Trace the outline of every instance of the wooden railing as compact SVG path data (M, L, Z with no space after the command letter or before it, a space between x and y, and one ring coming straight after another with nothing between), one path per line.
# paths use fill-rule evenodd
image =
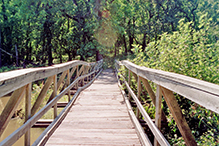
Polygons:
M25 145L30 145L30 129L47 111L53 107L54 111L54 119L52 123L46 129L39 138L35 141L33 145L43 145L46 141L49 136L60 123L65 116L79 94L83 89L90 85L97 76L102 70L102 65L103 59L95 63L89 63L81 61L77 60L73 61L48 67L32 68L0 73L0 98L8 94L12 95L3 110L0 116L0 136L1 136L15 111L23 97L25 96L25 123L0 143L1 146L4 145L6 146L11 145L17 141L21 136L25 134ZM31 102L32 84L36 81L41 81L46 80L37 98L32 107L31 106ZM62 111L58 116L57 113L57 101L66 94L68 95L68 104ZM46 105L42 109L40 106L46 96L49 97ZM73 87L78 90L77 91L72 98L70 92ZM51 94L49 96L48 94L49 89Z
M116 61L115 65L118 76L121 80L126 86L128 91L128 98L133 98L137 106L136 116L139 118L139 112L141 113L148 126L154 135L155 139L154 141L154 145L169 145L168 142L160 131L161 127L161 120L165 121L167 120L165 115L161 108L161 101L163 96L177 125L184 140L187 146L193 146L197 145L194 137L184 117L175 97L174 98L174 93L177 93L194 102L216 113L219 113L219 86L208 82L203 81L179 74L162 71L139 66L132 63L126 60L122 61ZM142 89L142 85L144 86L156 108L155 125L143 107L140 100L140 96ZM131 73L137 82L137 97L133 92L130 87L131 79ZM121 66L125 67L125 70L128 70L128 77L127 81L119 70ZM156 91L156 96L153 91L151 86L148 81L154 82L157 86ZM148 138L143 136L144 145L148 145Z

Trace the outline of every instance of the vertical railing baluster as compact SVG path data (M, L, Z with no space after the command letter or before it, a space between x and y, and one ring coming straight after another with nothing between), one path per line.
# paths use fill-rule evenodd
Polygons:
M137 82L137 90L138 94L137 92L137 97L141 103L140 97L141 93L142 90L140 77L138 75ZM140 112L138 108L139 107L135 107L137 108L136 115L136 116L139 120L140 116Z
M130 87L131 85L131 72L132 71L128 70L128 83ZM128 96L129 101L131 99L131 95L129 91Z
M71 85L70 84L70 70L68 68L67 73L67 86ZM68 103L70 100L70 89L67 94L68 94Z
M157 86L156 97L155 105L156 109L155 118L155 124L160 131L161 129L161 116L162 112L161 108L162 98L161 88L158 84ZM154 140L154 146L159 146L159 144L157 140L155 138Z
M26 89L25 104L25 123L31 116L31 89L32 83L28 83L30 84L27 84ZM30 132L31 128L26 132L25 137L25 142L24 140L25 146L30 146Z
M78 70L79 66L77 66L76 73L76 79L80 76L77 74L79 74ZM78 89L78 81L76 84L76 89Z
M57 94L57 75L54 75L53 78L54 87L53 88L53 99ZM54 120L57 116L57 103L55 103L54 106Z
M83 64L82 69L82 75L84 75L85 66ZM82 80L82 88L84 85L84 77Z

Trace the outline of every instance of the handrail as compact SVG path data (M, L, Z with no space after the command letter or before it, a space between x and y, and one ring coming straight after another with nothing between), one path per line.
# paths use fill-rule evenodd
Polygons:
M0 96L6 95L12 91L14 91L3 111L0 116L0 135L2 134L5 128L9 122L17 106L20 102L23 96L26 94L25 117L25 123L0 143L0 145L11 145L18 140L21 136L25 134L25 145L30 145L30 129L49 109L54 108L54 119L53 124L60 120L61 115L57 116L57 101L64 95L68 94L69 98L69 103L66 107L62 113L66 114L66 109L69 109L69 106L72 106L76 98L82 90L92 83L101 71L103 60L101 60L95 63L89 63L81 61L73 61L49 67L38 68L26 69L16 71L12 71L7 73L0 73L0 80ZM34 81L38 80L46 78L47 79L37 99L32 108L31 107L31 85ZM49 88L52 84L53 81L53 85L52 87L53 91L47 104L35 114L35 113L39 108L41 103L47 92ZM83 87L79 87L77 91L74 95L70 101L70 91L73 87L77 87L80 80ZM57 96L57 91L62 83L60 82L65 82L63 88L68 85L65 89L61 90ZM74 80L70 83L71 76L75 73L76 76ZM62 73L59 79L57 84L57 74ZM18 83L22 84L17 87L13 87L13 86L20 84ZM88 81L86 85L84 85L84 81ZM8 86L12 88L13 89L9 89ZM81 65L80 70L78 69ZM89 79L91 81L88 83ZM88 78L85 80L83 79Z
M148 125L155 137L158 141L160 145L165 146L170 146L170 145L163 135L159 130L154 124L152 120L144 109L138 98L134 93L127 82L126 82L125 78L121 75L118 75L118 76L123 79L122 80L125 84L128 90L128 91L132 97L135 101L137 105L138 108L146 121ZM117 74L120 72L119 69L118 63L120 62L116 61L117 64L115 65Z
M7 72L0 73L0 97L1 97L23 86L29 83L33 82L37 80L43 79L53 75L61 73L70 68L77 67L75 66L82 65L89 66L93 66L96 64L94 63L88 63L83 61L75 60L74 61L70 61L65 63L53 65L54 66L45 67L33 68L29 68L20 70L16 70Z
M187 76L174 73L167 72L159 70L152 69L136 65L126 60L122 61L117 61L118 64L126 66L127 68L137 75L149 80L172 91L181 95L199 104L204 107L213 111L219 114L219 104L215 104L215 103L219 103L219 85L200 80L190 77Z
M186 76L168 72L148 68L137 65L126 60L120 61L115 60L115 66L118 73L120 66L124 66L129 72L128 83L125 79L121 74L119 74L120 78L123 78L122 81L126 86L130 96L136 101L137 107L136 116L139 117L139 110L156 138L157 142L164 146L165 139L162 140L162 135L159 134L159 131L156 131L155 125L160 129L161 125L161 119L165 121L165 115L161 108L161 97L163 96L168 106L185 141L187 145L197 145L190 129L184 117L175 97L174 96L173 92L177 93L194 102L202 106L215 112L215 113L219 113L219 85L214 84L196 79ZM155 124L151 123L151 119L147 117L147 114L143 108L139 100L141 89L141 81L146 89L152 101L156 108ZM129 86L130 84L130 79L131 73L135 79L138 84L138 95L136 96ZM153 82L157 85L156 97L148 81L149 80Z

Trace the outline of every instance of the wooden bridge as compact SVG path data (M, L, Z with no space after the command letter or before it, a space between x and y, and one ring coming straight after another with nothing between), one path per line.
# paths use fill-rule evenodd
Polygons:
M1 146L13 145L19 138L25 135L24 145L97 145L170 145L161 132L161 121L167 122L168 121L161 107L161 100L163 96L180 131L185 141L186 145L191 146L197 145L190 129L175 98L173 93L177 93L216 113L219 113L219 86L211 83L206 82L182 75L147 68L138 66L128 61L116 61L114 73L112 69L102 70L103 59L95 63L89 63L81 61L73 61L49 67L24 69L4 73L0 73L0 98L6 95L11 96L0 116L0 136L2 135L12 117L16 112L18 106L23 98L25 98L25 123L0 143ZM149 116L142 105L140 98L142 87L146 89L156 108L156 117L154 122ZM42 126L46 123L47 127L34 143L30 143L30 129L33 127ZM35 102L31 105L32 91L33 91L32 84L38 84L39 82L43 84L40 92L37 97ZM149 139L139 121L143 120L154 135L154 140ZM48 122L42 121L42 116L51 109L54 111L54 119ZM131 84L131 78L135 79L137 86L137 93L135 94L129 85ZM68 96L68 102L60 103L59 100L64 96ZM157 84L156 95L149 83ZM137 107L133 108L130 103L131 99ZM59 113L57 109L64 106L64 109ZM126 85L127 94L122 90ZM119 68L123 68L123 72L120 72ZM124 77L124 72L128 75ZM42 105L46 100L46 105Z

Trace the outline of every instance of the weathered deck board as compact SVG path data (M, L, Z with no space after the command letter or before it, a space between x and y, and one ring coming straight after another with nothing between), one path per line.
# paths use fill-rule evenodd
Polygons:
M81 93L74 105L66 117L61 124L50 138L46 144L47 146L70 145L110 145L139 146L141 145L138 138L137 134L128 114L126 105L117 84L117 81L112 71L113 70L105 70L92 85Z

